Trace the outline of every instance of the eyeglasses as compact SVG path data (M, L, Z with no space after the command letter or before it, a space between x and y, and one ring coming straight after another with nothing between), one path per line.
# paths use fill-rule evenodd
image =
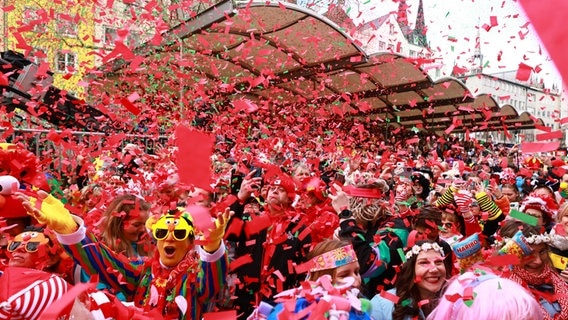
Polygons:
M175 240L180 241L187 239L190 233L189 230L185 229L174 229L173 232L173 236ZM166 239L168 235L171 232L167 229L157 228L153 230L153 235L156 240L162 240Z
M38 251L39 247L42 244L39 242L28 242L26 243L25 244L25 248L26 252L31 253ZM8 244L7 252L13 252L17 250L23 242L15 241L13 241Z
M471 202L470 207L478 207L479 206L478 203L472 203Z

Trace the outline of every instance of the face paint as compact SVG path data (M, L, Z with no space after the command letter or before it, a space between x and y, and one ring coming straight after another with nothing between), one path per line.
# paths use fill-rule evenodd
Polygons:
M160 218L152 227L153 234L157 240L157 247L161 261L164 266L171 267L176 266L185 256L187 252L193 248L193 226L184 218L171 215L167 215Z

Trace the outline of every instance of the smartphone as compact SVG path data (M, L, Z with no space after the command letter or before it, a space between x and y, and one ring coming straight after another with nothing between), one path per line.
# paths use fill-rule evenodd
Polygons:
M241 173L234 169L231 172L230 190L232 195L237 195L240 189L242 181L244 177Z
M412 174L413 169L410 167L406 167L403 169L403 173L402 171L401 176L408 178L409 178L413 175Z
M250 172L252 172L254 171L252 178L262 178L263 176L263 171L261 167L250 166ZM261 181L259 185L256 186L256 188L261 189L263 185L263 181Z
M520 206L519 202L511 202L510 205L511 210L514 210L519 211L520 207Z
M263 172L262 168L258 167L251 166L250 169L251 173L253 171L255 171L252 177L254 178L261 177L263 176Z

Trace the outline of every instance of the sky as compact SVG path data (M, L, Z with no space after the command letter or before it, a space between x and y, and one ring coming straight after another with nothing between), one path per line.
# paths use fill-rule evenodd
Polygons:
M481 50L484 57L485 73L496 73L506 71L517 70L521 62L534 68L538 66L542 70L535 75L544 81L548 88L554 84L561 86L562 80L544 47L518 2L514 0L423 0L426 24L428 28L427 34L432 50L445 57L446 73L450 74L454 63L462 67L471 67L468 61L474 53L476 40L479 32L481 43ZM390 12L396 12L398 8L398 0L345 0L345 7L356 24L363 23ZM412 27L415 21L419 0L406 0L408 7L408 20ZM491 25L491 17L498 24L490 28L478 28L484 24ZM327 2L327 0L310 0L318 2Z

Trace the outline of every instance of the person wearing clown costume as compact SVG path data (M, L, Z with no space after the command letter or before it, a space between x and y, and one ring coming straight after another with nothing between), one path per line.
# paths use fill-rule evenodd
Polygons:
M215 223L203 245L196 245L194 241L197 234L190 214L179 208L148 219L147 224L157 242L157 249L154 256L145 260L143 264L132 262L123 256L114 252L97 240L93 234L87 230L82 219L69 213L62 203L52 196L40 191L36 199L22 194L18 195L31 216L54 231L67 253L91 275L99 275L99 281L106 284L117 292L120 292L137 306L148 312L157 310L167 319L200 319L205 308L224 287L228 262L226 250L222 239L230 214L229 210L218 214Z
M36 188L47 191L51 190L46 174L40 171L40 161L33 153L25 149L23 146L14 144L1 142L0 145L0 271L7 266L7 245L10 240L23 232L26 227L34 224L31 218L26 212L20 200L16 199L14 193L21 189L27 189Z

